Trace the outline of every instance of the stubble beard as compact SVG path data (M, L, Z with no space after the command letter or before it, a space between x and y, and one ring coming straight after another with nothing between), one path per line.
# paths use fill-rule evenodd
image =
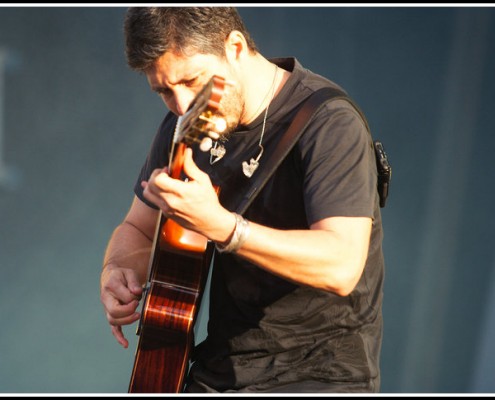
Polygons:
M222 133L219 140L228 140L228 138L236 129L239 126L241 117L244 109L244 103L240 92L238 88L234 87L223 97L220 103L220 107L218 111L217 115L225 120L226 124L226 129Z

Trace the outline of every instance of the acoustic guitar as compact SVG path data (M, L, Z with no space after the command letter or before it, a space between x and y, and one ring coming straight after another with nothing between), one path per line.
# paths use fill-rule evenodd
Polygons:
M182 227L160 213L157 224L148 271L148 277L142 300L142 312L136 333L139 337L128 393L178 393L183 390L184 380L188 370L190 351L194 343L194 327L198 314L200 304L210 265L214 247L205 237ZM174 135L169 173L173 178L182 179L182 172L185 149L195 143L208 143L209 138L217 138L225 126L225 121L215 116L227 82L219 76L213 76L194 99L187 113L179 118Z

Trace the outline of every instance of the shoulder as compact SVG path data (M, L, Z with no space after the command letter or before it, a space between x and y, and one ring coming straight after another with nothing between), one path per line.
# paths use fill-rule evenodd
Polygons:
M364 114L362 114L357 103L342 86L328 78L312 71L306 68L295 58L281 58L272 60L279 66L291 72L291 76L283 90L282 100L286 108L293 108L293 111L303 106L311 96L316 95L319 102L325 107L320 107L321 114L332 114L336 112L347 112L359 117L364 118Z
M163 155L163 148L167 149L169 147L175 128L177 122L177 118L172 112L168 112L163 119L160 124L155 134L152 144L151 151L158 152Z
M158 134L165 135L170 135L174 132L177 121L177 117L176 115L169 111L165 116L159 126L158 130Z
M368 152L372 145L372 139L365 118L360 113L349 101L339 98L323 101L309 123L298 143L300 153L305 157L317 155L317 157L339 157L345 154L362 154Z

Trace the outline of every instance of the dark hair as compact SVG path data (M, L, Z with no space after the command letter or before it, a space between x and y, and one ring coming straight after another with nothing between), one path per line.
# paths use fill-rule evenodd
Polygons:
M173 51L179 54L186 54L190 51L221 56L225 55L225 41L230 33L234 30L240 31L246 39L250 52L256 52L257 48L244 25L243 21L235 8L231 7L132 7L127 10L124 25L127 62L132 69L141 71L146 69L167 51Z

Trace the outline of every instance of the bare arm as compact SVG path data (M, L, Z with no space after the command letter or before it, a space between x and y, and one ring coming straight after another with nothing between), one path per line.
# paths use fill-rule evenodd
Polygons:
M100 284L100 297L105 310L106 316L111 326L113 335L123 347L127 347L128 343L122 332L121 326L135 322L141 316L136 311L142 292L142 285L146 282L148 264L152 245L153 236L158 216L158 212L149 207L135 196L130 209L124 220L114 231L110 239L105 253Z
M319 288L344 296L352 292L362 273L367 256L371 229L371 218L331 217L318 222L312 225L310 230L291 230L285 231L272 229L256 224L250 223L250 235L237 254L273 273L294 282Z

